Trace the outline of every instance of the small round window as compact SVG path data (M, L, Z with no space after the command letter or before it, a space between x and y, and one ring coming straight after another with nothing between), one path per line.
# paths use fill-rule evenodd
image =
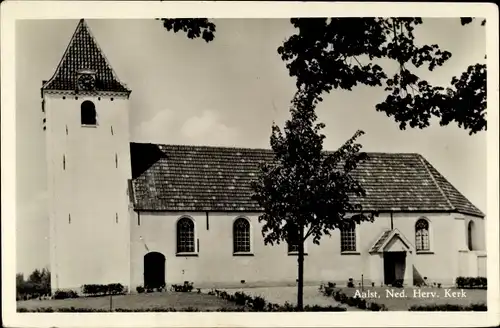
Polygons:
M97 122L96 113L94 102L86 100L88 101L84 101L81 105L81 124L84 125L96 125Z

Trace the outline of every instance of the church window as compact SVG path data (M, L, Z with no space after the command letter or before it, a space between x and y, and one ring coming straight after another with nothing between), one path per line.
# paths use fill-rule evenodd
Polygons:
M423 251L430 250L429 233L429 223L426 219L422 218L417 221L415 226L416 250L419 251Z
M86 100L88 101L84 101L81 105L81 124L84 125L96 125L97 123L96 111L95 106L93 102Z
M247 219L243 218L238 218L233 224L233 249L234 253L246 253L250 252L250 224Z
M341 248L341 252L355 252L356 250L356 228L355 223L349 223L340 229Z
M194 226L194 222L189 218L185 217L180 219L177 223L177 253L195 253L195 241Z
M472 251L473 249L473 237L474 223L473 221L469 221L468 225L467 234L468 249Z

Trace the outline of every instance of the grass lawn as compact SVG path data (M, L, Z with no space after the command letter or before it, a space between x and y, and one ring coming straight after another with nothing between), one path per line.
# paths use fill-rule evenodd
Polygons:
M123 295L113 296L112 301L113 308L132 309L145 309L157 307L168 308L174 308L178 310L190 307L199 309L201 311L212 311L221 308L233 309L238 308L234 303L223 300L214 296L205 294L173 292L154 292L156 293ZM110 306L110 296L104 296L102 297L82 297L74 299L54 300L30 300L17 302L17 308L35 309L40 307L65 308L73 307L78 308L109 310Z
M368 301L372 301L383 304L390 310L400 310L404 311L408 310L410 306L415 305L438 304L445 304L468 305L475 303L486 303L487 299L487 290L477 289L463 289L465 296L461 293L462 289L452 288L414 288L410 287L406 288L374 287L365 287L363 291L377 292L377 297L364 297ZM340 290L348 296L354 296L357 291L361 292L361 288L336 288L336 290ZM404 291L404 294L391 295L390 291L397 293ZM422 294L418 295L419 290ZM432 295L429 292L436 293ZM449 291L448 295L445 291ZM426 295L422 293L429 293Z

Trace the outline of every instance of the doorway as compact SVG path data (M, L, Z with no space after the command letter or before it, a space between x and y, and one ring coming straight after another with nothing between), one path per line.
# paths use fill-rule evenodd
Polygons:
M158 252L149 252L144 257L144 287L153 289L154 288L161 288L165 287L166 283L165 274L165 269L166 259L164 255Z
M400 282L404 281L406 262L406 252L384 252L384 284L389 285L393 285L396 281L400 281Z

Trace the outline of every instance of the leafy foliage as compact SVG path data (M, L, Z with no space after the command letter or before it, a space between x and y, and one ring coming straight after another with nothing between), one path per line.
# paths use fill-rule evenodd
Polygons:
M86 284L81 287L82 293L88 296L97 296L114 295L118 295L126 293L126 288L122 284L118 283L113 283L111 284L105 284L107 285L99 284Z
M36 269L30 274L27 280L24 279L24 275L21 273L16 274L16 285L17 299L26 299L39 298L43 296L47 296L51 294L51 277L50 272L45 268L41 270Z
M436 45L417 45L413 30L424 22L420 17L390 18L364 18L291 18L291 24L299 31L292 35L278 48L278 52L285 63L290 75L296 78L297 91L294 102L311 104L315 106L322 101L323 94L335 89L352 90L356 85L383 86L388 93L385 100L375 106L377 111L384 112L399 124L400 129L428 127L433 116L438 118L442 126L454 123L473 134L487 129L486 118L486 65L477 63L470 66L458 77L453 77L448 87L434 86L414 73L416 68L425 67L431 71L444 64L452 54ZM206 19L163 19L164 28L175 32L184 31L189 38L203 37L207 42L214 40L215 25ZM397 63L399 69L391 77L376 61L381 59L387 59ZM460 17L461 25L471 24L475 18L467 17ZM482 20L480 25L485 25L486 21Z
M78 298L79 296L76 292L76 291L68 289L59 289L55 291L54 294L53 298L56 299L61 299Z
M325 136L320 133L325 124L315 122L317 118L314 108L314 100L307 96L300 98L296 96L291 109L291 119L285 122L284 134L277 125L273 123L270 143L274 153L274 162L260 165L260 173L252 185L254 192L252 199L256 201L263 210L263 214L259 216L259 222L264 222L262 229L265 244L279 244L284 241L291 245L298 245L298 309L303 310L303 287L304 243L311 235L314 244L319 244L323 235L330 235L330 231L351 224L374 219L372 213L365 215L362 211L361 205L353 201L352 197L362 197L366 192L351 174L359 162L367 158L365 153L360 152L361 145L354 141L364 133L359 131L335 152L328 154L323 153L323 141ZM345 214L355 214L347 219Z
M456 278L455 284L458 288L479 289L487 289L487 278L485 277L463 277L461 276Z
M180 31L186 33L187 37L191 39L202 37L207 43L214 40L214 34L216 30L216 25L205 18L175 19L161 18L164 28L168 31L172 31L176 33Z
M291 75L297 78L297 88L302 91L299 96L312 98L316 105L321 99L321 95L334 89L352 90L354 86L361 84L371 86L384 86L389 93L384 101L376 105L376 110L393 117L402 130L408 126L423 128L427 127L432 116L440 118L440 125L446 125L454 121L461 127L469 130L470 134L486 129L486 66L478 64L471 66L459 78L453 77L450 87L433 86L427 81L416 75L412 70L425 65L430 71L442 65L451 57L451 53L441 49L437 44L417 46L413 32L415 27L423 23L422 18L295 18L290 21L298 29L298 33L288 38L278 50ZM399 69L393 76L389 76L382 67L373 63L377 59L389 59L397 62ZM462 24L469 23L473 20L462 18ZM363 59L368 59L369 63L363 64Z
M313 110L305 108L291 108L292 118L285 123L284 135L276 124L272 128L271 144L275 157L275 162L261 165L261 174L253 184L254 192L253 198L264 210L258 221L265 222L262 233L266 244L278 244L282 241L289 241L289 237L299 238L298 242L303 243L309 236L313 236L313 243L318 244L323 234L330 235L330 230L340 228L344 224L352 222L359 223L370 218L361 213L362 209L360 205L350 201L350 196L364 196L364 190L351 174L360 162L368 157L365 153L360 152L361 145L354 141L364 133L359 131L334 153L324 154L322 144L325 136L319 133L325 124L315 124L316 116ZM291 236L292 232L300 231L300 227L309 229L301 237ZM350 218L344 217L348 213L360 213Z

